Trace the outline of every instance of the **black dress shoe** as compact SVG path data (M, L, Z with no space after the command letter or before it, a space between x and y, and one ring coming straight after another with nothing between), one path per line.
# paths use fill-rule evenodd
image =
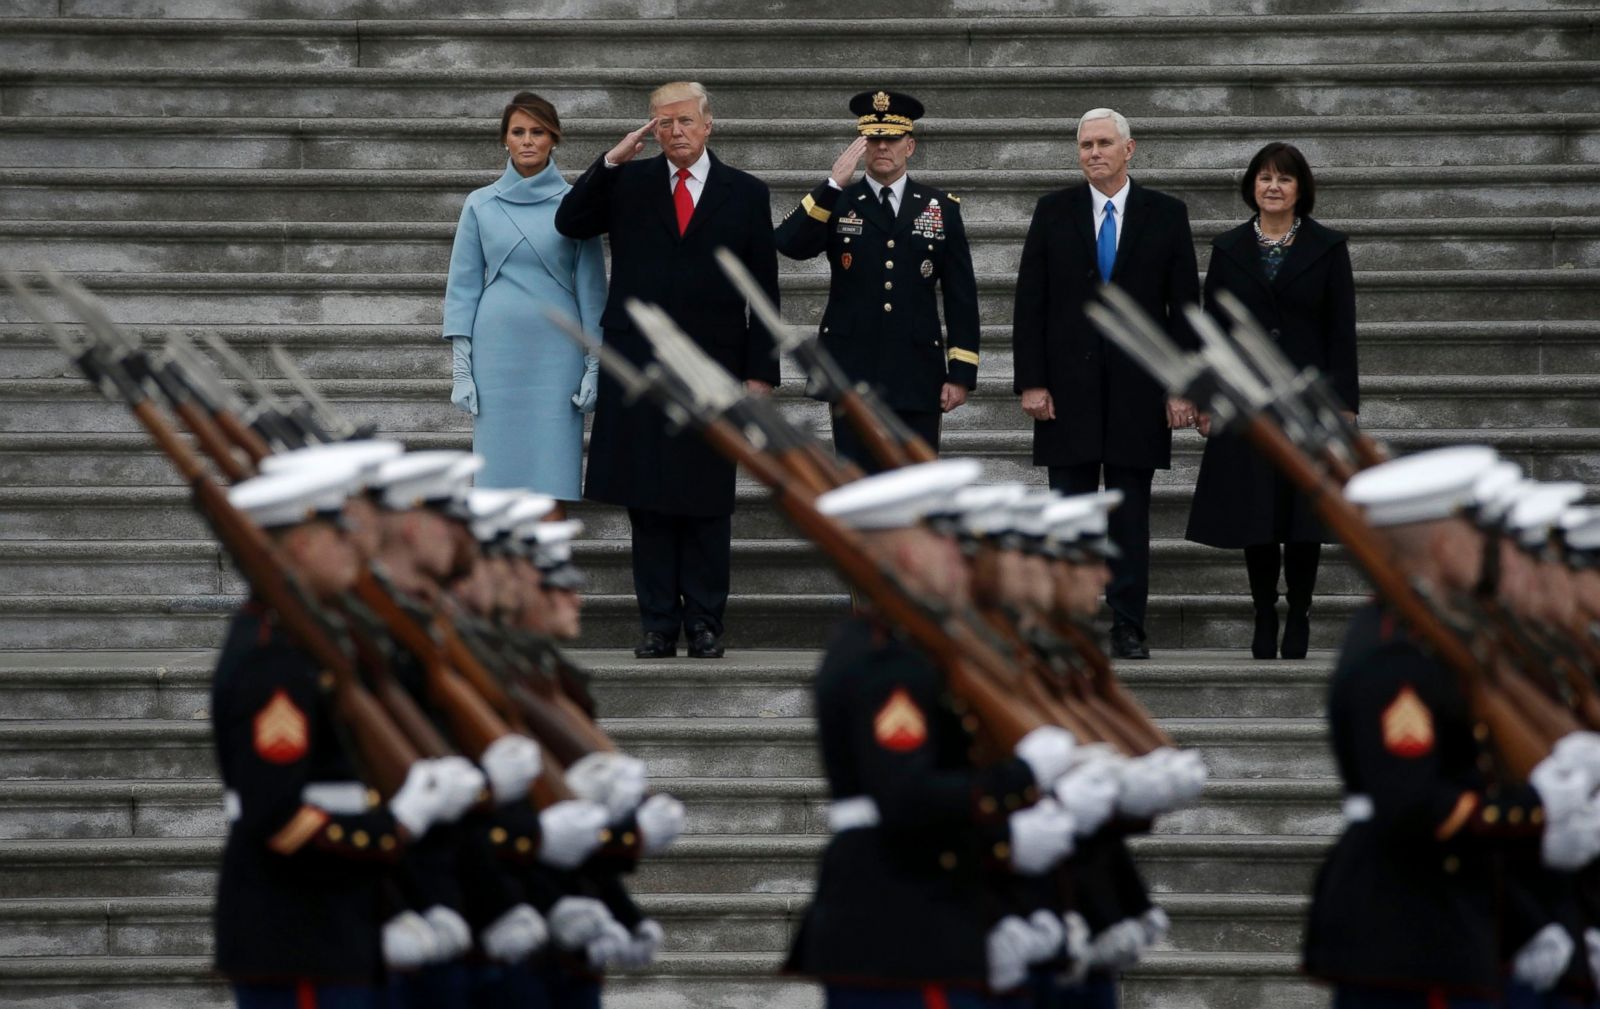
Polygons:
M719 637L708 628L700 627L691 632L688 645L688 656L695 658L720 658L724 656L724 648Z
M648 659L675 657L677 653L676 641L669 641L665 634L658 632L647 632L643 634L641 641L634 650L635 658Z
M1138 630L1130 625L1117 625L1112 628L1111 639L1113 657L1120 659L1149 659L1149 651Z

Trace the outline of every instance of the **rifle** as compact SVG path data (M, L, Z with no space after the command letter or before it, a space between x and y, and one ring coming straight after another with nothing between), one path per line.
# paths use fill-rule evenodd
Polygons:
M1234 426L1307 497L1322 520L1336 534L1381 596L1421 641L1456 675L1475 717L1487 726L1505 765L1522 779L1549 753L1553 740L1530 724L1526 715L1512 702L1500 680L1421 587L1411 584L1381 539L1357 509L1344 498L1334 478L1322 470L1288 435L1265 408L1273 399L1238 362L1230 347L1215 340L1214 328L1198 327L1204 347L1199 354L1180 352L1128 295L1110 285L1102 289L1103 302L1089 305L1086 311L1100 330L1174 395L1207 404L1224 426Z
M190 489L198 511L249 582L257 597L276 614L285 631L331 675L332 709L348 734L350 749L369 783L386 797L395 794L419 755L357 676L354 663L338 642L338 633L294 579L263 530L231 506L226 494L145 392L142 383L108 352L105 333L116 328L103 313L92 309L93 299L74 282L53 274L45 274L44 283L77 312L95 336L80 346L49 317L46 306L20 276L8 269L3 278L22 306L46 328L47 332L96 388L111 399L123 401Z

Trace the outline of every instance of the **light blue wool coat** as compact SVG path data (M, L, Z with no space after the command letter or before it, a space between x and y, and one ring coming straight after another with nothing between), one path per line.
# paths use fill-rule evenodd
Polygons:
M599 237L580 242L560 236L552 224L556 209L569 187L552 161L537 175L523 179L509 163L498 181L467 196L454 240L444 305L443 336L472 338L471 368L478 395L478 415L474 418L473 449L488 460L475 479L479 487L526 488L564 500L578 500L581 495L583 416L571 401L585 370L584 354L547 319L546 312L553 308L578 321L595 340L602 338L599 324L607 293L602 243Z

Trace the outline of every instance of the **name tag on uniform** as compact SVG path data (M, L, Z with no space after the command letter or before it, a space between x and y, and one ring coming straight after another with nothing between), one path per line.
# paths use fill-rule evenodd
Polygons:
M836 228L836 233L851 235L862 235L864 220L856 215L856 211L852 210L845 216L837 219Z

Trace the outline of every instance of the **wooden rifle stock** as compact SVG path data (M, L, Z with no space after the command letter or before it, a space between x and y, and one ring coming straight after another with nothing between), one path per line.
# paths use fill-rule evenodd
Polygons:
M1142 734L1153 748L1169 747L1173 749L1177 745L1142 705L1126 688L1117 677L1109 659L1100 648L1089 631L1073 620L1061 619L1052 623L1053 629L1075 648L1087 667L1091 683L1096 693L1109 705L1122 713L1127 720L1141 727Z

